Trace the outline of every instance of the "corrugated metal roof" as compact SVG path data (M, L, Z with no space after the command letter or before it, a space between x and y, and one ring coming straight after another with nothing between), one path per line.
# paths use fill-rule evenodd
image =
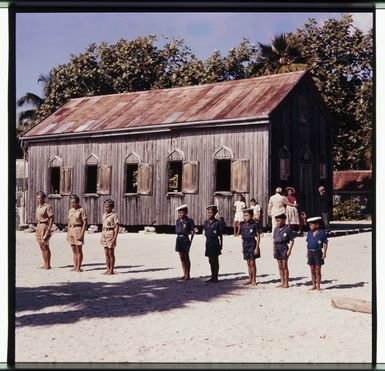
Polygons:
M333 192L340 191L367 191L371 190L372 173L371 170L350 170L346 171L333 171Z
M270 114L287 95L304 75L305 71L296 72L202 85L191 86L179 88L164 89L72 99L66 104L25 134L24 138L50 134L81 133L93 131L102 131L158 125L170 125L180 123L193 123L199 121L229 120L265 117Z

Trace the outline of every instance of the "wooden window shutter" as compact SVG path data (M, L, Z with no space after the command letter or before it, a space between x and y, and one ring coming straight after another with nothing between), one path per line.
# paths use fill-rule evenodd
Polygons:
M103 195L107 195L111 194L111 176L112 166L108 165L102 165L98 167L97 180L97 193Z
M71 167L67 167L64 166L60 167L60 194L63 195L68 195L72 194L72 180L73 168Z
M249 178L250 174L249 167L249 160L243 159L239 159L235 160L232 160L231 165L231 189L233 192L248 193L249 191L249 182L250 184Z
M152 165L148 163L140 163L138 167L138 185L137 190L138 194L147 195L151 195L152 193Z
M184 161L183 165L182 186L182 192L185 193L198 193L199 185L199 162L197 161Z

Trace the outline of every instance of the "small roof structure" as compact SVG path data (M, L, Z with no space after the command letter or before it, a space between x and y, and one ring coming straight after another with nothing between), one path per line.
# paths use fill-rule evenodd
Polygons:
M349 170L347 171L333 171L333 192L343 192L350 191L348 192L361 191L371 191L372 171L370 170Z
M71 99L64 105L25 134L22 139L27 140L35 137L60 136L66 134L83 134L98 131L108 132L119 131L126 131L134 129L143 129L150 126L155 128L165 126L171 127L178 124L198 124L204 122L212 122L266 119L270 113L274 110L305 75L311 75L306 71L295 72L208 84L176 88L163 89Z

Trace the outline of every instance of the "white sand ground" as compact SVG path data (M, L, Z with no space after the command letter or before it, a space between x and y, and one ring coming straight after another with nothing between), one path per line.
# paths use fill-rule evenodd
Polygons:
M247 267L241 256L241 239L225 236L223 254L220 258L220 282L216 284L204 283L209 274L209 266L204 255L204 235L195 236L191 253L193 279L188 282L176 281L181 272L178 256L174 249L175 236L169 235L120 234L118 239L116 276L104 276L104 255L99 243L100 234L87 234L84 250L84 273L70 272L72 257L64 233L56 233L51 240L53 270L47 271L37 269L41 262L40 253L33 234L17 232L17 263L16 362L23 362L371 362L372 315L336 309L331 306L330 297L342 296L371 300L371 233L364 233L330 239L330 246L323 272L323 292L308 292L310 278L305 256L306 252L305 238L297 238L289 262L291 285L289 289L276 288L278 280L276 262L272 257L271 234L261 238L262 257L257 260L258 287L242 286Z

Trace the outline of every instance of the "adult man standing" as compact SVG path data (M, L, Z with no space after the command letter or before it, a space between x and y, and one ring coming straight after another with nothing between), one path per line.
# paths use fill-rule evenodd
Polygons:
M288 201L286 197L282 195L282 189L281 187L277 187L274 195L270 197L268 204L268 216L273 219L276 215L285 214L286 216L286 206L288 203Z
M318 189L320 195L319 197L320 209L322 216L322 217L326 232L330 232L331 228L330 226L331 208L329 197L324 186L320 186Z

